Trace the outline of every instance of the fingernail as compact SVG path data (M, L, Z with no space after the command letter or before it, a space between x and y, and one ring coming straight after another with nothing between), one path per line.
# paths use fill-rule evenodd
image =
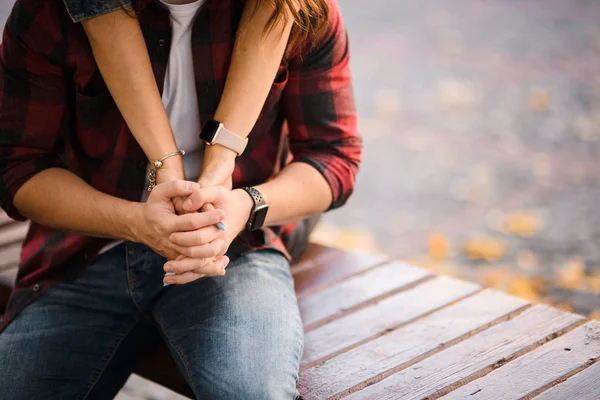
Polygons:
M192 203L191 199L188 199L184 202L183 206L184 208L189 209L191 207Z
M168 272L166 273L165 273L164 277L165 275L165 277L177 275L176 274L175 272Z
M167 283L163 283L163 287L166 287L171 285Z
M220 222L216 223L216 226L219 230L224 231L226 230L224 225Z

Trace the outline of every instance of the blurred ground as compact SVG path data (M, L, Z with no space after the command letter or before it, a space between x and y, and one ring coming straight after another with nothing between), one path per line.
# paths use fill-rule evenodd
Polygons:
M422 2L403 0L339 1L350 33L355 90L365 143L364 161L354 196L345 208L326 215L313 239L342 247L382 251L445 272L503 289L522 296L546 301L585 314L600 313L600 115L600 5L596 0L463 0L459 1L433 0Z

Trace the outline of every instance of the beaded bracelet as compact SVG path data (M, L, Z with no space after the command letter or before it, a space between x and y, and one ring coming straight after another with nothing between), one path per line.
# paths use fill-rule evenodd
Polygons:
M179 150L175 152L166 155L160 159L154 161L148 175L148 191L151 191L156 185L156 179L158 170L163 167L163 161L170 157L179 155L184 157L185 151L183 150Z

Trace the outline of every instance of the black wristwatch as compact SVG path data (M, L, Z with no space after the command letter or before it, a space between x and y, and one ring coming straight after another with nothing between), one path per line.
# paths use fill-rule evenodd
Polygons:
M261 193L256 189L252 187L243 187L242 190L246 191L250 196L253 199L254 205L246 225L246 229L250 231L258 230L263 227L266 217L268 210L268 205L264 199Z

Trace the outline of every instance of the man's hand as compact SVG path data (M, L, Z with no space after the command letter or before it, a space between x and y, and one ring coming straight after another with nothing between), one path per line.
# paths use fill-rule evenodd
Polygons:
M182 254L195 256L203 258L211 258L222 251L224 244L223 239L211 237L209 241L204 242L200 245L196 243L184 248L179 246L169 239L171 234L178 233L194 234L198 229L213 226L218 222L223 221L225 214L223 210L217 209L201 213L191 213L183 215L176 215L172 199L178 197L187 197L200 187L197 183L179 180L169 182L157 185L150 194L146 203L141 206L141 215L136 220L136 225L133 229L136 241L143 243L150 247L155 251L170 260L174 260Z
M221 186L215 186L210 188L201 188L194 191L184 203L184 208L189 211L199 209L206 204L212 204L219 210L224 210L225 216L223 220L226 229L223 233L213 226L207 226L192 232L176 232L170 235L170 239L175 247L183 252L194 247L189 246L203 247L222 240L222 247L220 252L216 253L214 261L202 259L202 255L196 253L188 254L188 258L182 258L167 262L164 267L165 272L177 274L165 277L164 282L170 284L184 284L208 275L224 274L224 269L229 261L227 257L223 255L227 250L232 242L245 227L253 202L249 195L243 190L228 190ZM212 210L198 214L208 213Z

